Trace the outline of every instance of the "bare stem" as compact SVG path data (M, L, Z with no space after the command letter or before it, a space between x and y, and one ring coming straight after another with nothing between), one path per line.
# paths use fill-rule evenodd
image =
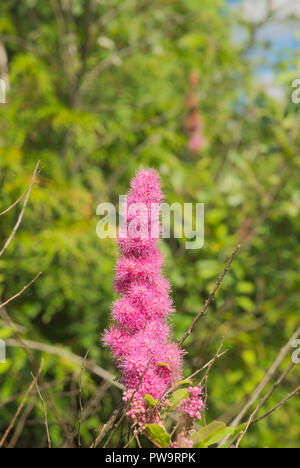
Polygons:
M23 398L9 426L5 432L0 442L0 448L2 448L8 436L13 428L15 423L23 408L28 398L32 392L35 386L35 380L33 380L30 385ZM37 374L35 378L37 379L40 375L42 370L43 365L43 361L40 366Z
M208 307L214 299L215 295L230 267L235 257L240 249L240 245L238 245L228 261L226 266L223 272L218 279L213 290L210 295L207 299L204 305L201 310L195 318L190 326L178 343L180 347L181 346L191 333L199 320L205 314Z
M38 171L39 165L40 165L40 161L37 162L32 178L31 183L28 190L24 201L23 206L17 221L10 235L0 252L0 257L1 257L13 239L16 233L19 228L23 218L26 207L28 203L31 191L35 182Z
M44 419L47 437L48 444L48 448L50 448L52 447L50 435L48 422L48 418L46 406L41 392L39 387L37 378L32 374L31 374L33 378L37 391L38 394L41 401L44 415Z

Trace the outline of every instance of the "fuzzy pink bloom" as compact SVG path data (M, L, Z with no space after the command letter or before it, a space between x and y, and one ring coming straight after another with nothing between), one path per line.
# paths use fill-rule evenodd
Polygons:
M180 411L188 415L193 419L196 419L201 420L201 414L204 409L204 403L202 398L203 394L202 388L200 387L189 387L188 389L189 397L183 400L179 408Z
M127 333L116 327L111 327L110 329L105 331L104 334L103 340L106 346L108 346L113 352L116 359L123 357L125 352L130 352L131 346L131 336Z
M189 82L190 89L189 90L189 94L187 102L188 114L186 118L185 124L185 128L188 136L188 146L189 150L193 153L197 153L203 149L206 145L206 141L203 135L203 124L202 117L199 110L198 105L198 100L197 91L199 79L198 72L192 71L190 75Z
M200 131L195 131L195 132L189 141L188 146L189 150L196 153L197 152L201 150L205 145L205 140L201 134Z
M126 389L123 398L130 407L126 409L128 417L143 426L147 420L148 415L144 397L147 393L158 400L162 397L168 386L173 384L181 378L182 370L182 352L178 345L171 342L171 331L166 319L173 311L172 301L169 294L171 287L162 274L163 257L158 247L158 236L151 236L153 232L157 234L161 229L159 222L152 214L156 209L153 204L160 204L163 198L158 174L153 169L146 170L142 169L132 181L128 197L127 219L128 227L127 237L120 237L118 241L121 257L116 264L115 285L116 292L121 295L120 299L113 304L112 311L115 326L105 332L104 339L105 344L112 350L122 373L122 381ZM131 236L129 227L133 225L137 228L140 221L143 226L140 231L135 228L135 235ZM135 215L139 221L135 223ZM154 228L153 223L159 224Z

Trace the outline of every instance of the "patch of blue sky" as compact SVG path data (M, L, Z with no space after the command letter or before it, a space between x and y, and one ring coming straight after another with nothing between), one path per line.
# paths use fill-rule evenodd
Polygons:
M247 53L249 59L266 64L264 66L269 68L288 60L300 52L300 21L295 19L287 18L278 19L275 17L271 17L262 24L257 26L256 37L255 43ZM233 41L236 43L242 43L247 40L247 33L246 28L239 26L235 29L233 36ZM242 0L227 0L227 2L232 8L239 9L242 3Z

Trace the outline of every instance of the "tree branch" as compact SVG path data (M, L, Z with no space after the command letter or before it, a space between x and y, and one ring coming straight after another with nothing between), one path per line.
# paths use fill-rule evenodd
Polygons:
M238 448L241 441L245 435L249 427L253 421L258 412L269 399L274 392L292 369L294 368L296 364L295 363L291 363L289 367L284 371L269 391L261 400L254 411L251 415L248 421L247 425L240 435L236 444L236 448Z
M48 443L48 448L52 448L50 435L49 431L48 420L47 412L44 400L39 387L38 382L36 377L32 374L32 375L37 392L41 401L44 414L44 419L46 430L47 437Z
M83 365L84 358L73 353L63 348L39 342L27 340L24 340L24 343L29 349L44 352L48 354L55 355L71 361L81 366ZM120 383L115 380L115 376L109 373L109 372L95 364L91 361L87 359L85 366L90 372L97 376L102 378L108 382L121 390L124 388ZM6 342L7 346L16 347L21 346L17 341L9 338Z
M253 421L252 420L252 424L256 423L260 421L265 418L278 409L282 406L289 400L294 396L300 392L300 386L298 386L294 391L287 395L287 396L271 409L265 413L265 414L258 418Z
M23 399L16 412L10 424L2 438L0 442L0 448L2 448L15 423L23 408L28 398L32 392L35 386L35 380L33 380L25 394ZM37 379L40 375L42 370L43 365L43 361L40 366L37 374L36 377Z
M1 304L0 305L0 310L3 308L11 302L20 296L42 275L42 272L39 272L34 278L34 279L30 281L27 285L23 287L24 288L5 302ZM3 312L0 311L0 313L3 317L6 322L9 322L10 326L11 326L12 323L14 325L12 321L7 319L9 317L6 312L2 311Z
M246 404L234 419L230 425L230 427L237 427L237 426L259 396L264 389L268 384L284 359L290 351L293 341L297 339L300 334L300 325L296 331L287 343L283 346L272 365L268 371L265 376L255 390L250 398ZM227 441L229 437L225 437L219 444L219 447ZM276 383L274 390L272 388L272 394L276 387Z
M27 192L21 212L19 216L16 224L11 234L4 245L1 251L0 252L0 257L1 257L13 239L22 221L26 207L28 203L30 194L34 184L35 184L35 180L38 172L39 164L40 166L40 161L38 161L33 174L30 186Z
M195 318L190 326L178 343L180 347L181 346L191 333L199 320L206 312L206 310L211 303L214 299L215 295L230 267L235 257L240 249L240 245L238 245L228 261L226 266L223 272L218 279L213 290L210 295L207 299L204 305L201 310Z
M27 189L12 205L2 212L1 211L0 216L4 215L13 209L23 198L28 191Z
M300 334L300 325L296 331L290 339L280 351L275 360L263 379L253 393L249 400L240 412L232 422L231 427L235 427L239 424L241 420L264 389L271 379L282 362L286 356L291 350L292 342L297 339Z

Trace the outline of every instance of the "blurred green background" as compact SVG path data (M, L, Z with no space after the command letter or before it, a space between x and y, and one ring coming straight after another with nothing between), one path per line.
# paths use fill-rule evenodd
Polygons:
M66 349L82 357L90 348L90 358L101 367L117 375L111 355L102 345L100 337L109 322L114 264L118 255L114 240L100 240L96 235L96 207L101 202L117 203L119 194L126 194L130 180L141 165L157 168L160 172L167 202L205 202L205 246L200 250L185 250L185 239L164 240L161 245L166 259L165 274L171 281L177 313L173 317L175 335L180 337L199 311L235 246L241 241L242 248L206 316L186 343L185 374L189 375L213 356L223 335L229 352L215 364L208 381L207 422L219 419L230 422L264 375L279 351L299 325L300 297L300 179L299 174L300 108L291 101L292 81L300 76L299 47L283 41L280 48L260 32L275 12L253 22L235 6L222 0L21 0L2 0L0 7L0 71L9 86L6 104L0 104L0 212L28 188L37 159L42 161L39 182L34 188L19 232L0 262L0 288L1 302L20 290L39 271L44 272L38 281L7 309L25 339ZM80 366L66 357L34 351L36 359L45 358L43 373L62 419L76 432ZM295 398L273 415L250 428L242 447L300 447L299 398ZM0 365L0 435L4 432L31 381L31 368L22 348L7 347L7 363ZM120 400L121 391L86 370L83 381L83 400L88 406L82 425L82 441L88 446ZM42 405L35 394L27 402L23 418L11 433L15 447L46 447ZM197 97L206 145L197 152L189 151L185 124L188 113L189 76L194 69L198 74ZM287 395L299 383L299 367L296 367L266 405L265 411ZM10 233L20 210L20 205L0 219L0 238L2 245ZM49 410L50 431L54 447L63 446L62 432ZM12 331L0 320L0 339L12 340ZM300 24L294 16L295 35ZM282 370L292 361L289 355Z

